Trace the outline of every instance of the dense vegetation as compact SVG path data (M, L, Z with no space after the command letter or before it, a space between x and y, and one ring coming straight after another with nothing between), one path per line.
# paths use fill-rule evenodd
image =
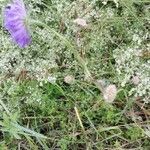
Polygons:
M21 49L12 41L8 32L3 25L3 17L0 20L1 24L0 29L0 113L0 150L15 149L29 150L44 149L59 149L66 150L70 149L79 150L129 149L150 150L150 106L150 45L149 41L150 11L150 0L47 0L24 0L28 11L28 15L30 31L32 35L32 42L27 48ZM103 91L101 86L106 87L113 84L117 87L117 95L112 103L105 99ZM3 16L3 10L9 1L5 0L1 0L0 5L1 11ZM83 24L75 19L82 18Z

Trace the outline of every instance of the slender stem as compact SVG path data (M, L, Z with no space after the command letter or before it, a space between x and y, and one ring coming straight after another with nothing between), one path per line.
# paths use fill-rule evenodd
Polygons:
M9 116L10 114L10 113L6 106L0 98L0 104L4 109L7 113Z
M81 127L84 133L85 133L85 130L82 122L80 117L79 112L77 108L78 107L74 107L74 109L76 113L76 115L79 121Z
M85 73L87 73L90 77L91 75L89 71L85 62L78 53L78 52L73 44L72 45L70 41L65 38L63 38L65 37L54 30L44 23L40 22L41 21L31 20L31 24L36 24L45 28L49 31L51 32L61 39L72 51L74 55L80 64L84 69Z
M79 54L75 45L74 45L62 35L57 32L53 29L48 26L48 25L37 20L30 20L31 25L32 24L35 24L43 27L49 31L50 32L54 34L62 40L72 51L75 57L79 63L81 67L83 67L86 79L87 79L91 82L93 82L96 86L97 87L99 88L102 93L102 87L100 86L103 86L99 84L99 85L96 83L92 77L90 72L85 61L83 59Z

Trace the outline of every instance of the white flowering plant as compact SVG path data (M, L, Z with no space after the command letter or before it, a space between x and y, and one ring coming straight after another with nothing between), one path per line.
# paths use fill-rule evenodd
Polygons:
M84 149L149 149L149 130L150 116L149 112L150 92L150 71L149 16L150 3L146 0L47 0L0 0L0 9L2 13L0 19L0 123L0 149L45 149Z

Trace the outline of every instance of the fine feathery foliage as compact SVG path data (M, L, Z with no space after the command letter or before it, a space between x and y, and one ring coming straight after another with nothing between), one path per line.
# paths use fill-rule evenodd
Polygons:
M59 149L66 150L70 149L81 150L128 149L146 150L150 149L150 112L149 108L150 104L150 46L149 42L150 10L150 0L44 0L22 0L8 8L15 0L11 1L7 0L0 0L1 17L0 18L0 122L0 150L15 149L42 149L46 150L51 149ZM17 7L23 8L24 13ZM16 16L11 17L10 13ZM18 19L14 23L13 19ZM23 36L25 32L28 36ZM19 9L20 14L17 13Z

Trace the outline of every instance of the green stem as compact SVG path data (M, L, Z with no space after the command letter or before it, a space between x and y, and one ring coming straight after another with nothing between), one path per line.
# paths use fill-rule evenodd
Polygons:
M84 69L85 77L85 78L91 82L93 82L100 90L101 92L102 90L102 89L101 85L97 85L97 84L92 77L90 71L89 71L86 63L79 54L77 50L76 46L75 46L68 40L62 35L57 32L53 29L51 28L46 24L36 20L30 20L31 25L32 24L35 24L43 27L49 31L47 32L50 32L54 34L62 40L72 51L75 57L79 63L82 68Z
M62 40L72 51L75 57L83 68L84 68L84 72L90 77L91 77L91 75L89 71L85 62L78 53L78 52L75 47L75 46L72 45L65 37L54 30L44 23L40 22L41 21L31 20L31 24L35 24L41 26L45 28L50 32L54 34Z
M0 104L4 109L9 116L10 114L10 113L6 106L0 98Z

